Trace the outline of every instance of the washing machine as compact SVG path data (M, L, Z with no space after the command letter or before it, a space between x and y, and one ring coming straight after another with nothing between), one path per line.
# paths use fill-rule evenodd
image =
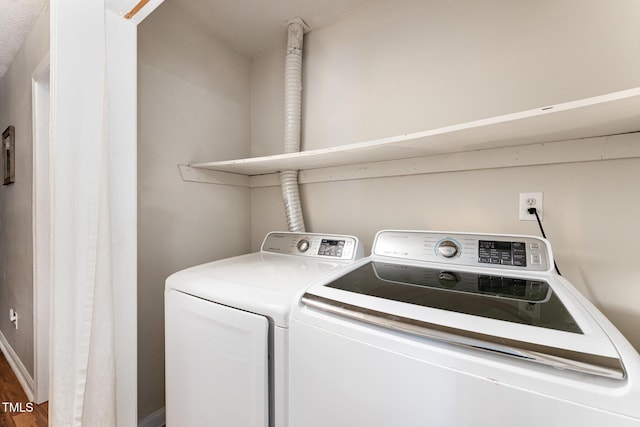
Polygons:
M340 277L309 287L291 313L290 329L291 425L299 427L491 426L496 427L640 426L640 356L618 330L566 280L554 272L552 248L547 240L529 236L388 230L377 233L371 254L340 273Z
M286 406L288 393L288 320L291 307L307 287L342 270L364 254L358 238L352 236L281 232L271 232L265 238L259 252L203 264L173 274L166 280L165 301L166 415L167 427L195 427L199 426L246 427L287 426Z

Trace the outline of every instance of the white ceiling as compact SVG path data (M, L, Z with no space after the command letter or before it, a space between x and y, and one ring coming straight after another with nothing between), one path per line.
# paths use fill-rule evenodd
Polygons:
M43 7L46 0L0 0L0 78L5 74L15 55L21 46L25 38Z
M369 1L370 0L168 0L166 1L203 24L209 30L223 39L239 52L249 57L253 57L274 46L286 35L285 22L292 18L299 16L310 26L311 30L317 30L338 20Z
M225 40L237 51L249 57L253 57L272 47L284 37L285 21L298 16L302 17L312 30L316 30L334 22L371 0L166 0L171 4L198 21L212 32ZM4 75L47 0L0 0L0 78Z

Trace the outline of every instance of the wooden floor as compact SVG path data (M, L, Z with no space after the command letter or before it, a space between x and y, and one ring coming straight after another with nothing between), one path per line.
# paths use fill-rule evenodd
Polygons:
M46 427L48 424L48 405L46 402L40 405L33 405L33 412L20 412L20 408L26 411L28 407L28 399L6 359L0 351L0 427ZM18 411L11 412L11 407L9 403L13 404L13 409L19 408Z

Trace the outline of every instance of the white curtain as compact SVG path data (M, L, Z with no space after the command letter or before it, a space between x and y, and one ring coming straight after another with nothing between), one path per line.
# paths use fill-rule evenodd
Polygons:
M51 427L116 426L116 395L114 343L114 314L110 230L108 104L105 64L105 18L104 1L51 0L51 75L52 105L51 116L52 264L51 311L51 365L49 417Z

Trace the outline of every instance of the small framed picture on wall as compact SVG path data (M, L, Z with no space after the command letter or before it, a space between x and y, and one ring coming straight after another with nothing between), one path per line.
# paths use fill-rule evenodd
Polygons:
M13 126L9 126L2 134L2 153L3 175L3 185L12 184L15 180L15 131Z

